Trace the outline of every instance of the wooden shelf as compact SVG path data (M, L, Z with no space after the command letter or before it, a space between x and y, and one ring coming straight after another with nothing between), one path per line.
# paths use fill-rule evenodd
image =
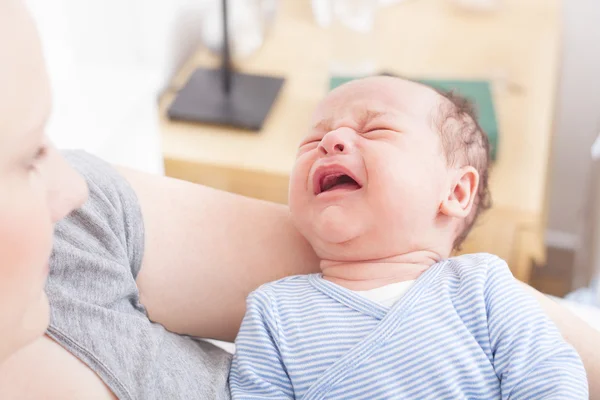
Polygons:
M560 5L558 0L504 0L502 9L496 13L483 14L463 11L445 0L419 0L388 7L378 14L375 53L379 69L411 77L426 78L491 79L500 132L499 155L491 175L490 184L495 207L474 231L465 246L465 250L494 252L507 260L519 278L527 280L531 258L543 257L544 200L559 66L560 34ZM164 95L161 102L161 127L166 173L171 176L254 197L283 203L287 202L287 181L295 159L297 145L307 131L312 111L328 90L329 33L314 23L308 1L283 0L276 21L260 51L237 65L241 71L253 73L265 73L285 76L287 80L262 132L258 134L217 126L169 122L165 116L166 106L173 100L173 94ZM217 66L218 60L203 48L184 67L173 82L174 87L181 86L196 66Z

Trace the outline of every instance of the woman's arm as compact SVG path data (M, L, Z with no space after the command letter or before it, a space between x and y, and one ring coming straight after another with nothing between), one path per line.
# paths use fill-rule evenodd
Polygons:
M145 227L145 253L141 271L137 279L142 303L147 307L150 318L174 332L231 341L235 338L245 311L245 297L261 284L290 275L311 273L318 271L318 263L311 248L293 227L287 207L231 194L182 181L126 170L120 170L136 191L141 205Z
M590 399L595 400L600 399L600 345L600 333L565 308L565 307L527 285L523 284L523 287L536 298L546 313L558 327L566 341L572 345L578 352L584 364L587 374L589 386Z

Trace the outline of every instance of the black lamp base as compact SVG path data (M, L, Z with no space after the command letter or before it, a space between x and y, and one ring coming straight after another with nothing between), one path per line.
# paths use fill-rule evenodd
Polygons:
M284 78L245 74L231 72L230 89L228 93L224 91L222 70L198 68L186 84L179 92L167 112L169 119L208 123L238 127L256 131L260 130L284 82Z

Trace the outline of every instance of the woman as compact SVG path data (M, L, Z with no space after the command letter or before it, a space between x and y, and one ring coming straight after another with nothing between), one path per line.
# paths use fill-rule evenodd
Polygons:
M239 197L183 182L126 171L117 172L98 159L82 153L67 153L68 162L43 139L43 126L50 110L48 88L36 32L20 0L0 0L0 195L0 399L167 399L226 399L229 355L212 346L180 334L233 340L243 315L245 296L259 284L288 275L311 272L318 266L311 250L292 227L285 207ZM600 336L584 324L529 288L582 356L589 376L591 394L599 396L600 354L595 346ZM52 307L48 326L48 305L43 290L55 221L55 235L46 290ZM84 182L69 165L85 178L89 189L89 200ZM76 208L66 219L56 222Z

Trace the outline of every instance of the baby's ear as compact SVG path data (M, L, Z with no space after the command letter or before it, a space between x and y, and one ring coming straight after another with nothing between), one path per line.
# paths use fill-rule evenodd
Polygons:
M448 196L442 202L440 206L440 212L446 216L458 218L466 218L470 213L477 195L477 191L479 182L479 175L476 169L471 166L466 166L457 170L452 182Z

